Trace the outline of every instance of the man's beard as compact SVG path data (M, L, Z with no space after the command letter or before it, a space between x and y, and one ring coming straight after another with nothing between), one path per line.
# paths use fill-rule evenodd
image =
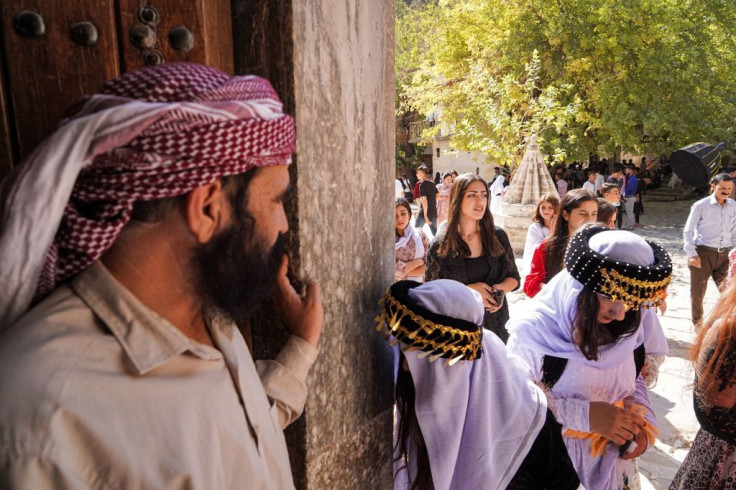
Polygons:
M213 310L225 315L238 324L242 324L254 310L258 308L274 289L278 270L285 250L284 236L280 234L272 247L267 248L259 237L253 237L255 226L248 226L236 222L233 226L217 235L210 241L198 247L194 256L197 289L203 300L205 312Z

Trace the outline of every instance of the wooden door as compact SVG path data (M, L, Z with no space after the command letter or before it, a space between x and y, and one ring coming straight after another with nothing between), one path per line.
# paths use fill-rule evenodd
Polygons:
M131 0L1 0L0 5L0 37L2 43L0 79L0 179L32 151L57 125L64 116L64 111L83 95L96 92L104 81L130 70L167 61L192 61L218 67L229 73L233 73L232 31L230 0L155 0L151 1Z

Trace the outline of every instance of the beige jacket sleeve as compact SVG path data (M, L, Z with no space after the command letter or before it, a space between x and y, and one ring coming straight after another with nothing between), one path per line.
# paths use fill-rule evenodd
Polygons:
M44 490L64 489L69 490L80 490L102 488L100 481L94 482L95 478L85 478L80 474L58 463L51 458L45 458L30 456L28 457L15 457L7 459L0 464L0 488L8 490L23 490L27 489Z
M256 368L267 395L272 404L272 410L277 410L278 419L282 429L297 419L302 413L307 397L306 377L318 354L318 349L299 337L292 335L274 360L262 360L256 361Z

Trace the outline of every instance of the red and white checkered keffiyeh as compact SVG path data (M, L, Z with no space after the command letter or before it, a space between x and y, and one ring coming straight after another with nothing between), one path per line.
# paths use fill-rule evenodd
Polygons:
M73 276L98 259L112 244L130 218L134 202L181 195L223 176L242 173L254 167L289 163L295 148L294 119L282 113L282 104L268 81L254 76L231 77L214 68L188 63L170 63L131 72L105 83L100 93L82 101L76 114L65 122L4 182L0 202L0 290L0 326L6 326L26 310L33 299L45 296L61 282Z

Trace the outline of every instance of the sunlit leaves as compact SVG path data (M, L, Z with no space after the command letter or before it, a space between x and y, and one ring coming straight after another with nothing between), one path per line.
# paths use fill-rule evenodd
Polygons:
M697 140L734 142L736 100L736 2L721 0L639 0L630 3L617 0L449 0L397 2L397 79L399 111L414 110L426 115L436 113L443 124L454 124L453 147L483 152L496 162L517 162L525 141L531 133L538 133L544 153L558 159L585 159L589 152L608 153L618 150L662 154Z

